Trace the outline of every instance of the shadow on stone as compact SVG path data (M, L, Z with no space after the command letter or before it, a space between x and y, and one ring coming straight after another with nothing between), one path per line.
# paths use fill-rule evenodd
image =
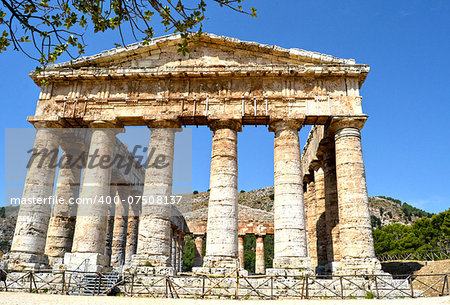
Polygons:
M421 269L424 265L420 263L416 262L384 262L386 263L382 263L382 270L385 272L390 273L393 277L395 279L401 278L405 278L409 275L411 275L415 272Z

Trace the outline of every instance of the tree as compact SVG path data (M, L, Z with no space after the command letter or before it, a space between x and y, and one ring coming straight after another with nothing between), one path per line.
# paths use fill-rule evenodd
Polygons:
M373 234L376 254L396 254L409 253L424 250L434 250L447 249L450 245L450 210L447 211L434 215L430 218L424 217L416 221L411 225L405 225L396 223L377 229L373 230Z
M246 234L244 237L244 265L245 269L252 273L256 272L255 271L255 261L256 253L255 255L256 243L256 236L252 234Z
M1 207L0 210L0 218L6 218L6 211L5 207Z
M205 0L190 1L188 6L184 6L187 1L159 0L65 0L0 0L0 52L4 51L11 47L44 65L54 63L60 55L66 54L73 59L84 54L86 45L84 39L85 33L90 32L96 33L111 30L117 30L121 40L115 46L126 45L124 30L128 28L132 41L142 40L146 45L154 35L154 17L161 22L166 32L180 33L183 39L179 46L178 51L185 55L189 50L187 45L201 35L207 7ZM241 13L256 17L256 9L243 7L243 0L209 0L219 6Z
M195 243L194 238L192 234L186 235L186 236L184 240L183 253L183 271L191 271L194 263L195 249Z

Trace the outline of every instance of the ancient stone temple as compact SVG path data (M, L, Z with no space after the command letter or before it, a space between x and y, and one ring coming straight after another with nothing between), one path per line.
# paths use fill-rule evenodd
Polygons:
M35 115L27 119L37 129L35 148L62 149L64 153L81 150L91 156L95 150L110 156L131 154L116 137L125 126L147 126L151 131L149 148L167 157L169 165L161 169L136 167L130 174L122 173L120 168L85 167L81 169L61 168L58 174L44 159L42 168L29 167L23 197L45 197L54 193L67 197L91 198L113 194L124 198L133 193L148 197L172 195L174 145L177 132L186 125L207 125L213 132L211 161L209 206L201 222L186 221L169 206L155 205L136 207L121 203L108 212L104 206L79 207L75 217L68 217L65 210L50 211L50 205L22 206L9 258L9 268L46 268L48 264L73 269L82 267L90 271L100 271L111 266L127 265L137 268L152 268L153 272L172 273L180 269L184 234L194 233L198 251L195 272L214 273L236 267L237 258L242 256L242 234L257 234L257 273L300 275L322 270L336 274L379 273L382 269L375 257L370 221L360 131L366 120L359 91L369 71L369 67L348 59L297 49L286 49L204 33L184 56L177 52L180 35L171 35L154 39L147 45L139 43L48 67L43 73L30 75L41 89ZM237 136L243 125L263 125L274 135L274 164L265 164L274 167L274 198L273 223L261 219L262 226L253 226L251 221L243 222L237 198L238 152ZM264 235L274 233L274 267L264 270ZM54 131L68 128L87 130L88 136L74 138L71 145L60 146L61 133ZM298 133L306 125L313 125L302 157ZM203 237L206 232L206 254L202 256ZM52 185L57 173L57 184Z

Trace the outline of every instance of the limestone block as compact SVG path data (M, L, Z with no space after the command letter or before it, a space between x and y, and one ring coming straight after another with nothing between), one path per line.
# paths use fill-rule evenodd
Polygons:
M94 253L65 253L64 258L64 266L66 270L75 271L75 270L89 272L107 272L111 270L111 268L107 267L109 259L108 257L102 254Z

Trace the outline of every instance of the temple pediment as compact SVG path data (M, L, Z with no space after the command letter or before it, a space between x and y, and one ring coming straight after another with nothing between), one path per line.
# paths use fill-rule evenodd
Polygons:
M199 38L197 42L189 46L189 53L183 55L177 51L178 45L182 40L179 33L154 39L147 45L138 43L105 51L98 54L63 63L48 66L44 74L37 76L32 74L33 78L48 76L55 77L86 76L93 75L118 74L127 75L134 74L151 76L158 75L217 74L253 74L257 73L274 74L335 73L342 73L359 74L365 76L369 70L368 66L358 64L352 59L343 59L324 54L297 49L285 49L280 47L251 42L210 34L205 34Z

